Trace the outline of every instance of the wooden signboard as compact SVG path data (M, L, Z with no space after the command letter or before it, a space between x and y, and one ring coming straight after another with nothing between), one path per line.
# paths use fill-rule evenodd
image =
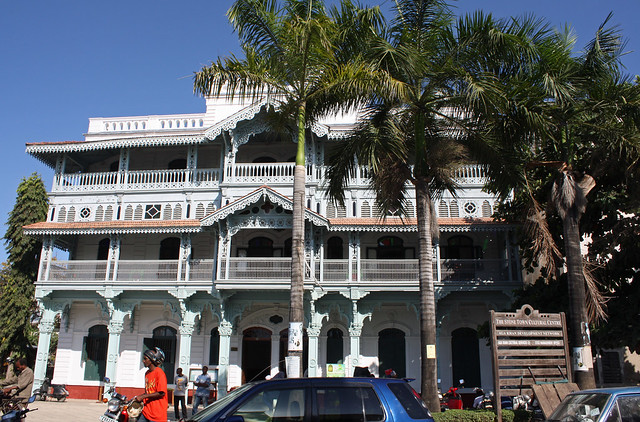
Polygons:
M572 383L572 377L565 319L564 313L542 313L525 304L520 310L513 312L499 312L491 311L491 341L493 360L494 388L499 421L501 421L501 396L533 395L533 386L545 383Z

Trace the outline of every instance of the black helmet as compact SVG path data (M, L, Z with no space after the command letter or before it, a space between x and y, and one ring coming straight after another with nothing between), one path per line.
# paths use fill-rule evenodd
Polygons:
M144 356L146 356L154 365L159 366L163 363L165 359L165 355L163 351L158 347L153 348L155 349L149 349L144 352Z

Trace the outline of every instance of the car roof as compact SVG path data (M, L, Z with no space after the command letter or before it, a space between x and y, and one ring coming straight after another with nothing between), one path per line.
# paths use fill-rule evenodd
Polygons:
M333 385L359 383L380 384L385 384L401 382L408 382L404 379L392 378L356 377L314 377L312 378L284 378L269 380L259 381L255 383L256 385L275 384L321 385Z
M640 386L627 386L625 387L620 387L600 388L584 390L577 391L571 394L592 393L599 393L616 395L623 394L629 394L636 393L636 394L640 393Z

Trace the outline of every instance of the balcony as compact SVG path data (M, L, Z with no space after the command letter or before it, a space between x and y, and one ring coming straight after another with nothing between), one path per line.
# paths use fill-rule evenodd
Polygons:
M189 170L181 169L179 170L144 170L120 172L107 172L60 174L55 175L52 192L70 192L128 190L161 189L200 188L214 188L218 186L220 181L220 169L203 169Z
M223 180L221 170L216 168L205 169L151 170L134 170L119 172L65 173L55 175L52 192L60 192L106 191L121 190L165 189L200 188L217 188L221 182L252 185L269 184L292 184L294 175L295 163L236 163L227 168ZM483 186L485 178L485 170L479 166L470 165L461 167L457 172L456 177L462 185ZM347 186L369 187L369 173L366 167L360 167L352 175ZM327 167L307 165L306 178L308 183L322 182L325 178Z
M42 267L37 286L49 290L64 290L69 289L94 290L99 286L109 286L124 290L148 290L167 289L182 286L210 289L214 286L219 290L273 289L280 290L289 288L291 273L291 258L234 258L222 259L217 270L218 276L214 281L214 261L210 259L188 261L182 264L177 260L121 260L108 263L104 261L54 261ZM324 290L342 290L353 287L363 288L371 291L418 290L418 263L417 259L405 260L380 260L370 259L350 262L346 260L325 260L312 263L306 262L304 278L306 288L319 287ZM469 288L491 285L496 287L512 286L519 283L517 277L509 277L511 267L507 260L442 260L433 267L435 286Z

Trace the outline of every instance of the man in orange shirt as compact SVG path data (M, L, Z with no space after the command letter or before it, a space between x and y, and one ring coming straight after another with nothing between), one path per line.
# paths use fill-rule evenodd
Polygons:
M167 416L168 399L167 394L167 381L165 373L160 367L166 357L160 348L156 347L152 350L150 349L145 351L143 357L143 363L147 370L145 377L145 393L134 397L135 401L144 402L144 407L138 422L167 422Z

